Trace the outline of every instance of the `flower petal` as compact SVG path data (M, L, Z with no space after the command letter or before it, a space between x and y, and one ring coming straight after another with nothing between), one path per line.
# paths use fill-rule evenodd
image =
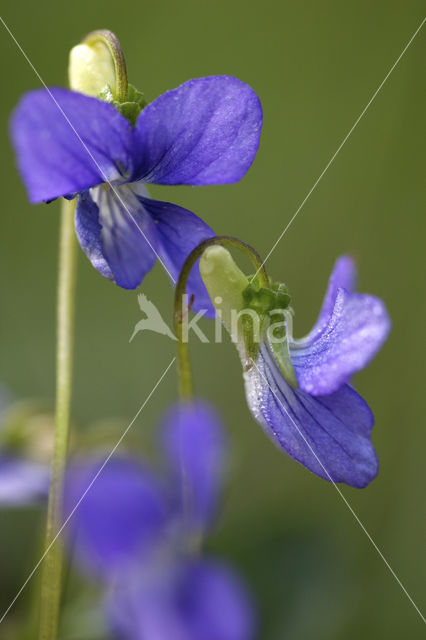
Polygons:
M26 94L15 109L11 122L11 132L20 171L27 188L30 200L35 203L73 194L107 181L117 180L125 173L133 171L133 155L134 133L128 121L111 105L91 97L61 88L37 90Z
M227 76L212 76L188 81L179 87L160 96L141 112L136 125L142 157L137 176L145 182L166 184L210 185L236 182L244 176L254 159L258 147L262 123L262 111L259 99L254 91L246 84L235 78Z
M165 522L166 510L164 495L157 479L150 471L131 458L116 458L110 460L102 469L103 461L87 460L72 464L67 472L64 497L64 511L66 516L73 512L68 525L68 538L75 544L78 560L83 569L105 576L109 576L127 570L143 556L151 551L162 535Z
M203 560L163 566L147 575L141 574L139 580L128 584L121 585L111 594L107 605L113 630L121 640L147 639L164 640L252 640L255 628L255 617L250 597L240 579L227 567L216 562Z
M339 287L345 289L349 294L355 291L357 279L357 269L354 259L348 255L342 255L336 261L329 279L327 290L323 302L319 317L315 325L309 334L302 341L311 340L321 331L328 322L333 311Z
M355 291L358 276L355 261L351 256L339 256L336 261L330 276L326 293L322 305L319 317L314 327L309 335L320 331L328 322L333 311L337 296L338 289L345 289L349 293Z
M332 394L318 397L314 397L301 390L295 390L286 382L268 350L263 344L260 350L257 363L252 369L244 374L248 404L255 418L276 445L314 473L326 479L361 488L369 484L377 474L377 458L370 440L370 434L374 421L373 415L364 400L347 384Z
M204 402L198 401L193 404L177 404L165 415L163 430L163 447L170 464L172 473L172 486L178 490L178 512L189 514L190 525L203 530L210 522L216 510L218 497L222 484L226 454L225 439L220 418L211 407Z
M28 504L41 501L47 498L49 487L49 482L50 472L48 466L22 459L12 458L2 455L0 457L0 506L16 506L24 504Z
M96 269L107 278L112 278L120 286L127 289L135 289L153 266L158 255L156 250L157 240L155 225L130 187L125 185L114 189L99 187L79 196L76 213L76 232L82 248Z
M203 241L215 235L212 229L191 211L170 203L152 200L147 198L141 198L141 203L154 220L158 237L158 253L167 269L175 284L186 259L194 248ZM215 312L209 296L200 276L197 260L188 279L187 292L189 296L194 295L194 303L193 308L198 311L204 309L207 317L214 317Z
M88 191L81 194L78 198L75 217L75 222L76 234L82 249L97 271L110 280L114 280L114 276L103 254L101 240L101 235L102 227L99 221L99 208L93 201Z
M354 373L365 367L382 345L390 331L390 320L384 304L380 299L367 294L349 293L343 289L338 289L333 309L328 321L319 331L292 345L290 349L291 360L301 389L313 395L323 395L332 393L349 380Z

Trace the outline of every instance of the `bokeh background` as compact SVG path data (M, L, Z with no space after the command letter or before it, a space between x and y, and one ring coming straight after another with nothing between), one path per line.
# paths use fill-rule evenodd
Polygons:
M65 85L68 50L94 28L110 28L118 34L126 54L130 81L144 91L148 100L192 77L223 73L237 76L257 90L264 107L264 128L257 160L241 184L203 188L151 188L152 196L182 204L204 218L217 232L240 236L266 255L423 18L425 4L420 0L249 2L240 0L136 2L76 1L70 2L7 3L2 16L48 85ZM349 251L359 259L360 288L385 299L394 323L390 339L370 367L356 377L356 386L373 408L377 422L372 434L381 464L379 477L364 491L342 487L346 497L419 607L424 599L425 479L424 327L426 312L424 289L425 192L424 183L424 63L426 31L419 34L267 263L271 274L288 282L296 310L295 333L301 337L314 322L336 256ZM229 430L233 453L228 489L219 522L207 547L236 565L248 581L258 603L261 626L258 640L421 638L425 629L418 615L333 487L276 451L249 414L244 399L239 360L230 343L205 345L193 340L192 351L197 391L219 407ZM22 93L41 84L13 41L0 24L0 54L2 78L0 172L2 183L0 251L1 308L0 321L0 379L18 398L40 398L53 407L54 374L55 298L59 204L30 207L16 170L7 132L8 116ZM73 412L75 427L88 432L96 420L117 418L117 439L172 358L175 345L163 336L141 334L129 345L129 337L140 315L135 292L122 291L97 274L80 251ZM0 609L5 609L38 558L42 520L39 510L0 510ZM132 436L142 451L149 450L161 411L176 398L176 379L171 370L134 425ZM167 320L172 318L172 288L158 265L141 288L158 305ZM34 578L3 624L0 637L18 638L18 624L28 618L38 578ZM65 597L69 620L78 606L86 617L83 636L65 624L63 638L95 638L81 593L71 580Z

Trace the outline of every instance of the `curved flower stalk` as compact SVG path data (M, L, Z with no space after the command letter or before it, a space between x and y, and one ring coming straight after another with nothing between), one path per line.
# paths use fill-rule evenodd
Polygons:
M145 184L202 186L237 182L244 176L254 159L258 147L262 123L262 112L259 98L248 85L231 76L213 76L190 80L146 105L141 94L128 84L123 56L119 60L122 71L120 101L110 86L112 73L104 73L106 84L101 90L102 78L88 74L93 68L90 47L98 42L89 36L81 64L87 64L83 74L72 56L71 70L75 77L74 84L87 92L100 91L95 96L60 88L43 89L30 92L22 98L12 117L11 133L20 171L32 203L47 202L60 197L77 198L75 225L80 245L96 269L105 277L127 289L136 288L159 258L172 280L176 280L185 259L192 249L203 240L214 235L212 229L193 213L175 204L149 199ZM194 273L188 288L204 306L209 302L199 275ZM106 63L103 58L98 64L103 71Z
M369 436L374 422L373 414L365 402L350 385L351 376L368 364L387 338L391 323L383 302L372 295L355 293L356 268L351 257L343 256L336 262L318 321L310 333L303 340L294 340L291 329L293 311L289 305L290 298L283 305L277 340L270 332L271 323L262 330L256 356L247 353L247 345L240 323L235 339L243 364L247 401L252 414L275 444L314 473L330 481L343 482L355 487L365 487L375 478L378 469L377 458ZM226 327L230 330L230 316L232 309L243 315L248 292L252 291L257 303L264 293L239 270L226 250L217 246L206 250L200 261L200 271L211 298ZM239 294L231 299L223 296L228 287L223 276L225 263L228 278L232 270L234 280L242 283ZM280 309L271 309L268 314L273 318ZM259 312L263 319L267 316L265 309Z
M114 637L124 640L249 640L253 637L254 619L250 600L240 579L227 567L217 560L200 558L201 539L212 524L222 486L226 450L224 436L217 416L208 405L197 400L193 405L181 404L171 409L164 418L161 441L164 463L162 475L133 457L118 457L110 460L97 477L101 462L93 459L80 460L70 466L67 477L65 496L66 512L71 512L89 486L89 490L69 521L68 536L82 570L97 577L108 589L105 605Z

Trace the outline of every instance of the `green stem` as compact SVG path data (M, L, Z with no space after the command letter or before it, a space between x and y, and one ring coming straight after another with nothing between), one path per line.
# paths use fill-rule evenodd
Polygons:
M56 385L56 425L54 451L51 469L51 477L48 507L45 545L46 555L44 560L42 577L39 640L56 640L58 631L59 614L61 594L61 581L63 554L61 541L57 538L61 524L62 508L63 479L66 462L69 427L72 378L74 321L76 266L76 242L74 226L75 201L62 200L61 216L57 317L57 362Z
M259 282L261 286L269 286L269 279L261 257L253 247L235 237L229 236L217 236L206 240L199 244L191 253L186 260L180 273L176 286L174 308L174 327L176 336L178 341L177 348L179 391L181 398L185 401L191 401L193 394L192 376L190 364L188 343L183 341L183 323L190 309L184 308L185 293L189 276L194 265L208 247L219 244L240 249L248 256L258 273Z

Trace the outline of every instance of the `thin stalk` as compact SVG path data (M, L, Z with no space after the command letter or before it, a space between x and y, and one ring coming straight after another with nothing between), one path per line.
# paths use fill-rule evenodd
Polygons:
M102 42L108 49L114 64L116 85L114 89L114 98L120 102L125 102L128 95L128 81L126 64L124 54L119 41L113 32L106 30L98 30L90 33L84 38L83 43L90 45Z
M43 565L41 594L39 640L56 640L58 631L59 615L61 596L61 584L63 557L63 551L60 539L55 539L61 527L63 482L66 461L69 433L73 359L76 264L76 240L74 226L75 203L64 199L62 203L59 251L59 268L57 310L57 360L56 383L56 423L54 451L51 469L51 476L48 507L45 545L46 555Z
M254 248L237 238L230 236L217 236L206 240L199 244L191 253L186 260L183 266L179 276L175 291L174 312L174 327L177 340L177 354L179 389L181 399L185 401L191 401L193 394L192 376L190 364L188 343L183 340L183 326L189 310L184 308L185 293L189 276L194 265L208 247L218 244L238 248L248 256L255 268L261 286L269 286L269 279L264 265L260 256Z

